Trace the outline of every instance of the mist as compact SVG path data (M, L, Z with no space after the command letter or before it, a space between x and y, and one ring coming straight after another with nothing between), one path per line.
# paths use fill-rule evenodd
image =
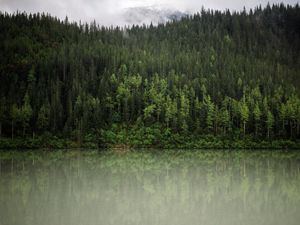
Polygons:
M134 8L149 7L156 10L171 10L186 13L193 13L201 10L202 5L206 8L224 10L224 9L237 10L241 10L245 7L249 9L259 5L265 6L269 1L270 4L283 2L282 1L254 0L247 1L233 0L155 0L63 0L65 1L57 0L0 0L0 10L3 12L13 13L17 11L25 11L28 13L45 12L63 19L67 16L72 21L78 21L89 22L95 20L102 25L120 25L129 24L128 20L124 14L126 14L127 10L131 10ZM297 0L284 1L284 4L289 4L293 5L300 2ZM146 23L151 20L147 19Z

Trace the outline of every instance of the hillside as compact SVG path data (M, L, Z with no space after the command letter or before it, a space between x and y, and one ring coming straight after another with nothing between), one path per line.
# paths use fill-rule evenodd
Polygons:
M239 12L203 10L197 14L156 26L150 25L126 27L100 27L96 23L88 24L70 23L67 18L63 21L45 14L33 14L19 13L12 15L5 13L0 13L0 128L2 137L32 137L33 133L39 136L46 134L80 141L90 137L99 142L109 142L147 145L159 145L157 138L171 138L175 135L183 135L197 138L207 134L228 139L242 139L246 137L256 140L291 139L300 139L300 5L288 6L281 4ZM132 130L139 137L127 136Z

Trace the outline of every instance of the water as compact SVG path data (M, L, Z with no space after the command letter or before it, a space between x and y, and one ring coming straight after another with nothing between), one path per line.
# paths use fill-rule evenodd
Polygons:
M49 152L45 151L23 152L0 152L0 225L136 225L186 225L190 224L217 225L253 225L288 225L299 224L300 218L300 152L256 151L162 151L155 150L149 151L141 151L125 152L73 151L59 151Z

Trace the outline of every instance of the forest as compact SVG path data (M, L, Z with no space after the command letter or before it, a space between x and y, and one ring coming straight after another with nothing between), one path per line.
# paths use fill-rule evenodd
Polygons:
M95 21L89 24L71 21L66 17L64 21L45 13L29 14L22 12L11 14L0 12L0 148L23 145L33 146L40 145L63 147L67 145L82 146L85 142L90 147L113 145L199 148L204 147L224 148L229 147L246 147L245 143L257 148L276 145L300 148L300 5L269 4L263 8L259 6L251 10L233 11L221 11L202 8L199 13L186 16L178 21L170 21L165 24L117 27L103 27ZM64 139L63 144L52 144Z

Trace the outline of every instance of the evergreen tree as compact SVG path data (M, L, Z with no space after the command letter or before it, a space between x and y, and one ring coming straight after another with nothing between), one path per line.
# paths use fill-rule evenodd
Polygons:
M267 128L267 137L270 138L270 132L273 128L274 124L274 117L271 111L268 110L267 117L267 122L266 120Z
M29 125L30 120L32 116L32 108L30 104L30 101L28 93L27 92L24 98L24 103L20 110L20 119L22 123L23 129L23 136L25 136L25 133L26 127L30 126Z
M255 123L255 134L257 137L259 128L261 117L261 111L258 103L256 103L253 111Z
M222 134L229 138L239 130L244 134L257 137L300 138L299 98L300 90L299 66L300 52L300 36L298 22L300 11L299 6L274 5L266 8L257 8L249 12L244 11L230 13L203 9L201 15L196 15L157 26L134 26L130 28L98 27L95 22L90 25L79 25L68 20L62 21L49 15L29 15L19 12L14 14L0 13L0 34L0 136L24 136L37 128L40 135L47 132L68 138L76 133L78 141L88 134L96 135L117 126L123 127L156 126L174 133L181 132L195 135Z
M208 130L212 130L213 129L214 121L214 115L215 107L212 101L211 100L210 96L208 95L209 96L205 96L204 103L206 107L206 126Z
M245 100L245 96L244 96L242 101L240 103L240 118L241 118L243 133L245 137L246 134L246 125L249 119L249 109Z

